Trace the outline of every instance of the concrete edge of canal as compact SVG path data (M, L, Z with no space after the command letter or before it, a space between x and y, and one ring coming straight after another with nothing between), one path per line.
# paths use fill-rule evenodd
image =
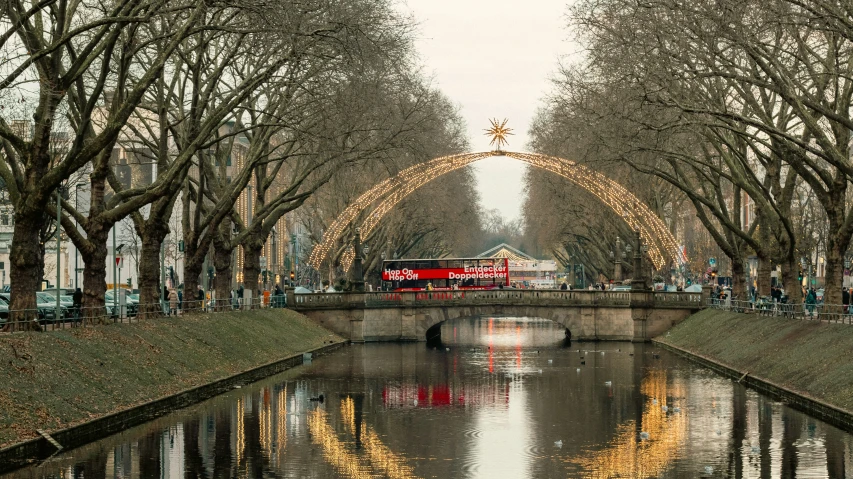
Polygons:
M62 445L62 452L90 443L181 409L201 402L244 385L258 381L303 364L305 355L310 353L315 358L329 353L347 344L347 340L336 340L329 344L291 355L209 383L197 386L126 409L66 428L49 432L50 439ZM60 451L45 437L38 437L0 449L0 473L9 472L46 459Z
M692 316L666 334L652 340L653 344L674 353L792 407L849 432L853 432L853 411L837 403L853 386L849 344L853 344L853 325L835 324L705 310ZM827 378L836 381L834 387L827 385ZM812 357L811 361L798 360L803 357ZM834 354L836 361L828 361Z

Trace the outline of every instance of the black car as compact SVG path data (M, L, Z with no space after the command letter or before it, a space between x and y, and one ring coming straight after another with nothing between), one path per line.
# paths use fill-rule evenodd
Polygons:
M39 305L37 300L37 309L38 317L39 321L52 320L55 315L55 309L48 311L42 306L44 305ZM4 292L0 294L0 300L4 301L7 305L7 312L9 311L11 304L10 292Z

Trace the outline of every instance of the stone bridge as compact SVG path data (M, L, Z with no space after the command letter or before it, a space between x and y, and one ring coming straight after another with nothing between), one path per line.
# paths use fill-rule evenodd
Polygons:
M292 289L287 291L287 307L299 312L340 335L354 342L379 341L423 341L438 334L437 327L446 320L469 317L532 317L549 319L565 327L575 340L597 340L646 341L665 332L670 328L703 307L702 293L634 291L540 290L487 290L416 292L383 292L294 294Z

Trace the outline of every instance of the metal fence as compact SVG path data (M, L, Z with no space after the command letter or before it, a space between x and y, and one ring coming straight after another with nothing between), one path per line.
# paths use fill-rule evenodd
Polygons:
M35 324L42 330L56 330L94 325L137 322L141 320L163 318L187 314L212 313L285 307L285 296L272 296L268 298L241 298L235 299L185 300L173 305L168 301L157 303L127 303L122 307L114 307L113 302L108 302L102 307L85 307L61 306L57 319L56 307L41 307L30 310L13 310L0 312L0 327L3 332L11 332L36 329Z
M853 309L847 305L819 304L812 304L800 303L794 304L775 302L765 299L760 299L753 301L723 300L711 298L708 303L710 308L749 314L784 317L805 320L812 320L846 324L853 324Z

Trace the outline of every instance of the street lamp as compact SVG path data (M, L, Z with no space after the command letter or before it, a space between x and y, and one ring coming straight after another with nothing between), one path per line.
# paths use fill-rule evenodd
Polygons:
M75 289L79 287L78 275L80 270L78 261L79 255L79 248L75 246L75 278L74 285ZM77 211L79 208L79 191L81 187L85 188L87 185L84 183L75 183L75 203L74 207ZM74 218L75 222L75 229L79 227L77 217L75 214Z
M632 290L645 290L646 288L645 280L642 268L642 256L647 250L647 246L642 243L640 231L634 231L634 238L635 246L631 249L634 251L633 262L634 272L631 287Z

